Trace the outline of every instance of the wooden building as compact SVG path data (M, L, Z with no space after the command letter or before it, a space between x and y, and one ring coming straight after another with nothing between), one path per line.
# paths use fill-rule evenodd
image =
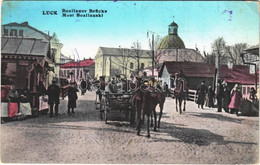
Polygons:
M54 63L50 59L50 43L42 40L41 39L17 38L2 37L1 40L1 85L8 85L14 83L18 91L23 89L28 88L33 95L32 104L33 107L37 107L37 99L38 101L37 94L38 92L36 87L39 85L39 81L43 81L44 85L48 86L48 75L50 71L54 68Z

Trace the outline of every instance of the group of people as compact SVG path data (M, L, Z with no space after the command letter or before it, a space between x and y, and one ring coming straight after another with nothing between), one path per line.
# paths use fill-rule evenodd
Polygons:
M50 117L53 117L53 111L55 116L58 116L58 113L60 101L59 96L60 98L60 89L58 85L57 84L57 79L55 78L53 78L52 83L48 88L46 92L46 93L48 96L48 102L50 110ZM75 113L74 109L76 108L76 102L78 98L77 93L79 91L77 88L77 84L74 82L72 82L68 88L68 113Z
M240 107L241 107L242 99L241 85L237 84L236 83L231 91L228 86L222 80L218 80L218 81L216 92L216 94L211 86L207 87L204 80L197 88L197 93L198 97L196 103L197 103L199 108L203 108L206 99L206 103L210 108L214 107L214 99L215 97L217 101L217 105L218 109L217 112L222 112L223 108L225 112L238 114ZM254 100L256 96L256 91L252 86L250 93L250 100Z

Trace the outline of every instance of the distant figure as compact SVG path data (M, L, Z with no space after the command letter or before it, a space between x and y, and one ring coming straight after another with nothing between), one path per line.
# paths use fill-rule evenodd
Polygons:
M253 88L255 87L251 87L250 92L249 100L250 99L253 103L255 101L257 97L256 98L256 93L257 93L255 89Z
M76 100L78 99L77 92L79 92L79 91L74 83L72 83L70 87L68 89L68 112L70 115L70 109L72 109L72 113L76 113L74 111L74 108L76 108Z
M199 109L200 107L201 105L202 110L204 105L204 104L207 91L207 88L205 84L205 81L202 81L202 82L197 89L198 97L197 101L198 107Z
M31 105L30 103L31 99L31 95L28 89L26 88L24 88L20 96L20 112L24 115L32 115L31 110Z
M87 81L86 83L85 79L82 79L81 84L80 82L81 95L84 95L87 89Z
M179 70L178 77L181 78L185 78L186 77L182 70Z
M219 78L218 82L217 89L216 99L217 98L218 111L216 112L222 112L222 100L224 96L224 89L222 83L222 82Z
M224 85L224 94L223 103L223 107L226 113L227 112L228 113L229 112L229 108L228 107L231 100L230 93L230 91L228 87L226 86L228 85Z
M99 97L99 101L101 102L102 96L102 91L105 91L105 85L106 87L105 78L102 76L100 76L99 81L100 79L99 83L99 87L96 93L97 93Z
M208 106L209 108L213 108L214 106L214 95L215 97L214 90L213 91L212 86L209 86L208 91Z
M19 100L19 95L13 83L10 87L10 89L9 98L10 102L17 102L18 104Z
M231 101L228 107L231 109L230 113L234 113L238 114L238 110L240 109L242 96L241 90L238 84L236 84L232 90L230 96L231 94Z
M59 97L60 93L60 89L58 85L56 85L57 81L57 79L55 78L53 78L52 83L48 88L47 90L48 98L48 103L50 106L50 117L53 117L53 108L55 104L55 116L58 116L58 107L60 102Z
M169 88L167 83L165 82L164 81L163 88L164 93L165 91L166 97L169 95Z

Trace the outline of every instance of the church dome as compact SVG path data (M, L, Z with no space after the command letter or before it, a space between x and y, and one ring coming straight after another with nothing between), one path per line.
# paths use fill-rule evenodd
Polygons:
M182 40L178 35L178 26L176 22L175 24L174 20L169 26L168 24L168 35L164 37L161 41L158 46L158 49L172 49L176 48L180 49L185 48L184 42Z
M168 35L164 37L160 42L158 46L158 49L172 49L176 48L181 49L185 48L184 42L182 40L178 35Z

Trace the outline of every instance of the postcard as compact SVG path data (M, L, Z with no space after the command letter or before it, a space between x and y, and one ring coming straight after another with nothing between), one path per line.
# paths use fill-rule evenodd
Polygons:
M259 164L259 6L259 2L229 1L110 1L19 1L8 0L2 1L1 12L1 163L88 164Z

